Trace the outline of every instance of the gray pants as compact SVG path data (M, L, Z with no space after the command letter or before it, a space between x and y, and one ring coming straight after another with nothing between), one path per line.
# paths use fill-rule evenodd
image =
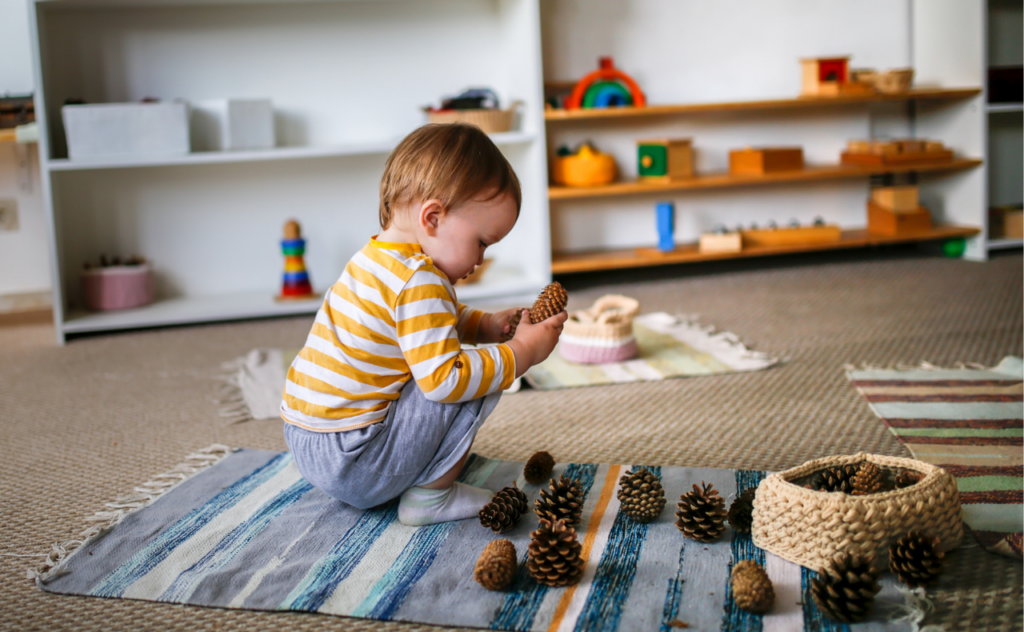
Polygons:
M415 382L411 379L389 408L384 421L351 431L327 433L310 431L286 422L284 426L285 438L299 470L306 480L332 497L361 509L371 508L396 498L409 487L431 483L452 469L469 449L479 428L496 406L501 396L500 392L459 404L445 404L429 401Z

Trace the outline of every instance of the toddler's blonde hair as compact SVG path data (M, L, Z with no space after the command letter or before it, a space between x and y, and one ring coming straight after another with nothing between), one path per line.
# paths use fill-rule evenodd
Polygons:
M429 124L419 128L403 139L388 158L380 186L379 218L382 230L388 228L394 219L394 209L409 203L436 199L447 210L487 192L487 201L508 193L515 201L518 215L521 204L521 191L519 181L512 167L487 135L477 126L457 124Z

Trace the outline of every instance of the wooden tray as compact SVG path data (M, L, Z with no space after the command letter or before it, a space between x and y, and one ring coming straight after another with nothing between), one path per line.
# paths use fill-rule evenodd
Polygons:
M955 154L950 150L937 151L906 153L890 155L883 155L868 153L853 153L845 151L841 153L841 164L850 165L880 166L918 164L931 164L947 162L952 162Z
M822 243L838 242L841 238L841 231L838 225L827 225L823 226L789 227L782 227L771 229L741 230L743 247L760 246L781 246L795 244Z

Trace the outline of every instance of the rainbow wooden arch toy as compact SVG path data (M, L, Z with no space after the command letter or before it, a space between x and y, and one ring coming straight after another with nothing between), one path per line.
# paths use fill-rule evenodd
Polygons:
M304 261L305 241L301 236L301 229L299 223L294 220L289 220L284 227L284 238L281 242L282 252L285 258L282 288L277 300L302 300L316 297L311 285Z
M599 69L584 76L575 86L565 105L566 109L599 108L622 106L644 107L647 100L636 82L627 74L615 68L611 57L601 57L599 61Z

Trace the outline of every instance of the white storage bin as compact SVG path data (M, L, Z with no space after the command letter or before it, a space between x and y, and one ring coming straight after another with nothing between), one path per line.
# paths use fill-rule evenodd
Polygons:
M192 128L191 137L193 151L213 151L267 149L275 146L275 135L272 102L268 99L223 99L219 100L196 102L192 104L191 120Z
M131 103L68 105L62 108L68 147L69 158L73 160L101 157L157 157L189 154L189 125L188 104L184 102L168 102L164 103Z

